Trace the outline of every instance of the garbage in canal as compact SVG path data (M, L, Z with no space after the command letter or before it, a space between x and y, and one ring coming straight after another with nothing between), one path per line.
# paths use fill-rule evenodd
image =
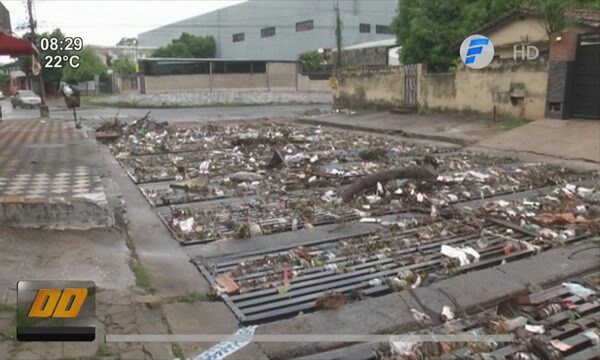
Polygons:
M594 290L586 288L580 284L576 283L563 283L562 285L568 288L570 293L581 297L585 299L592 296L596 294Z
M391 341L388 345L373 344L375 359L382 360L401 359L405 360L422 359L479 359L483 360L494 359L530 360L545 359L553 360L564 359L591 360L598 358L598 348L600 344L600 330L597 325L600 314L600 305L596 299L574 298L564 285L537 291L518 301L512 299L493 307L483 308L473 315L451 319L438 326L429 326L423 329L400 335L407 335L411 338L424 337L424 341ZM569 308L561 306L550 316L543 316L539 310L550 304L572 304ZM464 337L470 336L473 340L449 341L439 341L442 337L454 335ZM600 278L597 272L582 279L587 283L592 283L594 278ZM503 336L506 340L497 340L497 336Z
M342 307L346 304L346 297L342 294L334 292L330 292L323 294L320 298L316 299L315 308L319 310L333 310L338 309Z

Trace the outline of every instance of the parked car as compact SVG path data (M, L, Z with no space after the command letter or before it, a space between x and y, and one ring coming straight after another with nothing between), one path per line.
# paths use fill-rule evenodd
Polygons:
M41 103L41 98L31 90L19 90L11 97L11 103L13 108L20 107L24 108L27 107L31 108L39 106Z
M4 100L5 98L5 97L2 91L0 91L0 100Z

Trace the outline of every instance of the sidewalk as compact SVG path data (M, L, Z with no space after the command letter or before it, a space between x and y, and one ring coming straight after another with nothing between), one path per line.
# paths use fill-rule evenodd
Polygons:
M471 145L482 139L498 134L504 131L501 125L485 121L471 120L450 115L436 114L429 115L407 114L394 114L387 112L361 112L354 114L333 113L320 116L300 119L299 122L316 125L339 127L352 130L374 131L424 139L449 142L464 145Z
M600 120L568 120L540 119L525 125L483 140L475 146L485 148L526 152L546 155L563 159L588 161L600 163Z
M84 131L74 130L74 123L61 120L48 120L32 119L4 122L0 127L0 224L12 226L60 228L75 228L80 229L111 226L113 221L103 186L97 170L101 158L96 156L97 150L94 139L89 139Z

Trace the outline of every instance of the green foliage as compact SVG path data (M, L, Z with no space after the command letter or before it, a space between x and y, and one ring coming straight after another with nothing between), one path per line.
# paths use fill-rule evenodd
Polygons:
M143 288L147 291L152 292L154 289L151 284L149 276L147 272L143 266L138 262L132 259L131 259L129 263L130 267L134 274L136 281L137 285Z
M179 303L180 302L193 303L203 301L208 301L209 297L205 294L196 292L190 292L186 291L184 295L178 298Z
M96 352L96 356L102 357L107 356L113 356L114 354L112 349L109 345L105 343L101 343L98 347L97 351Z
M3 333L0 334L0 340L15 340L16 338L16 327L14 326L10 326L10 327L6 329Z
M0 73L0 88L7 84L10 80L10 75L4 73ZM1 306L5 304L0 304L0 312L1 310Z
M312 71L316 70L320 67L323 62L323 56L316 51L310 51L299 54L298 60L302 65L304 71Z
M182 349L180 345L176 343L175 342L172 346L172 351L175 358L180 359L185 359L185 357Z
M62 57L69 54L67 51L58 49L53 51L49 49L45 51L40 51L40 55L39 60L41 68L41 73L43 77L45 86L45 89L55 91L58 87L58 85L62 78L63 69L59 68L48 68L44 67L45 59L48 55L53 57L58 56ZM60 29L56 29L51 32L47 32L33 36L29 32L22 37L31 40L35 43L37 48L40 49L40 40L42 37L49 38L56 38L60 40L64 40L65 36ZM21 70L28 76L32 76L31 56L22 56L18 58L18 63Z
M456 0L437 1L433 0L399 0L398 13L392 23L392 28L396 34L399 42L402 46L401 57L402 62L406 64L417 63L427 63L434 72L448 71L458 62L458 51L451 46L473 32L478 27L517 6L528 7L547 23L547 31L553 32L568 28L573 22L568 16L569 10L576 8L587 8L596 9L600 8L600 1L596 0L475 0L467 2Z
M78 68L64 67L63 72L63 80L70 83L75 83L92 80L94 79L95 75L106 76L107 71L106 67L90 47L85 46L81 51L74 53L80 56L79 64L81 65Z
M118 59L114 61L113 60L112 67L113 69L116 74L131 75L135 74L136 72L136 67L135 65L131 60L127 59Z
M204 36L195 36L188 33L182 33L179 39L173 40L171 44L159 48L153 52L152 57L179 58L214 58L216 51L216 43L214 37L210 36L202 37Z

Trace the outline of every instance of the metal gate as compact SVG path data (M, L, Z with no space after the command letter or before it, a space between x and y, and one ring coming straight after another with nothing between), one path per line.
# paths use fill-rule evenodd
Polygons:
M585 34L580 36L576 55L575 66L575 76L571 93L572 105L571 117L576 117L600 119L600 89L600 34Z
M417 103L417 64L412 64L410 65L404 65L405 85L405 105L415 106Z

